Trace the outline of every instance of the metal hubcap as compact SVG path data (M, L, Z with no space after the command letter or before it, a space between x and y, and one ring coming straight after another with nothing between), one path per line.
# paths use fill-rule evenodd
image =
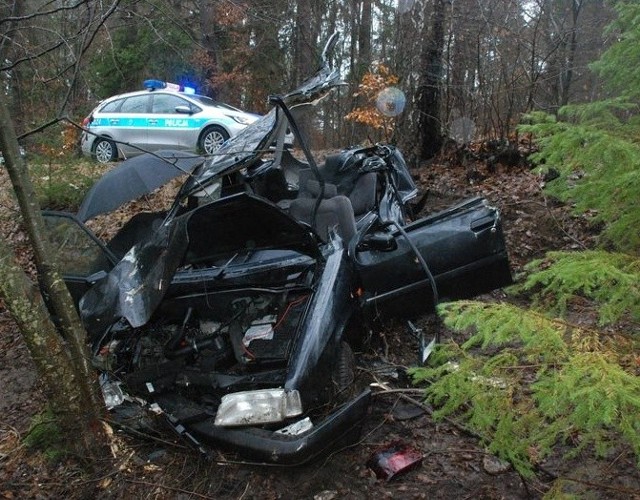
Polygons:
M206 154L211 154L220 148L220 146L224 143L226 139L220 132L216 131L212 131L207 133L204 139L203 144L203 148Z
M102 141L97 144L95 151L96 159L101 163L106 163L112 160L113 154L113 149L111 144L107 141Z

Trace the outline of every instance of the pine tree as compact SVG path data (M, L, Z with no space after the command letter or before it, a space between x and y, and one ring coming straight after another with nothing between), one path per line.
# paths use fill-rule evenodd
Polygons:
M608 81L612 96L609 100L563 107L557 114L531 113L520 129L534 137L540 150L531 158L542 169L554 168L561 175L547 187L549 193L571 204L577 213L589 212L592 222L602 228L598 249L579 252L552 252L526 266L527 275L511 292L532 300L528 310L509 304L491 304L470 301L443 305L438 309L448 326L458 331L473 331L469 339L460 345L452 342L441 346L429 367L412 370L416 383L426 383L425 397L437 407L436 417L456 415L482 436L489 450L508 460L524 475L532 474L534 466L562 444L570 445L570 455L587 449L599 456L623 442L635 452L640 465L640 356L640 203L640 117L638 110L640 75L629 61L640 57L640 3L620 1L616 6L620 18L609 28L620 39L592 68ZM594 319L576 313L576 305L587 303L598 309Z

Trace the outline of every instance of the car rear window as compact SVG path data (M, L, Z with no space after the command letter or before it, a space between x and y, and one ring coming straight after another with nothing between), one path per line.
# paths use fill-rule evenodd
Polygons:
M126 98L122 104L119 112L126 113L143 113L147 112L149 100L150 96L146 95L141 96L134 96Z
M116 99L118 100L111 101L103 105L101 109L98 111L103 112L118 112L118 110L123 101L123 99Z

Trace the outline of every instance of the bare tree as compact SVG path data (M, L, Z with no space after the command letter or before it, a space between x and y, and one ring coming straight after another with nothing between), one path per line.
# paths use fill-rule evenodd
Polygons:
M534 2L519 0L456 0L452 5L451 15L445 25L444 76L442 119L444 129L450 132L462 121L473 126L475 134L472 138L513 140L521 114L536 108L554 110L567 103L588 99L597 94L597 83L588 70L589 62L595 60L602 49L602 31L612 17L602 1L587 2L568 0L541 0Z
M317 0L301 0L296 3L295 19L293 43L294 58L293 71L293 82L297 84L304 80L310 73L310 65L315 64L317 56L317 51L321 18L321 1Z
M541 69L541 81L536 90L535 106L553 111L568 103L593 99L598 95L594 85L595 81L588 68L589 63L597 59L606 46L603 34L604 28L614 18L610 3L599 0L586 1L582 0L563 0L559 1L540 0L536 1L536 12L542 27L539 38L537 58Z
M329 147L365 141L367 132L340 119L360 104L353 95L371 62L381 62L393 70L408 98L404 114L397 118L394 138L410 149L419 136L421 154L429 156L437 149L441 138L460 117L475 124L476 138L512 138L521 114L535 107L553 110L566 103L598 96L598 81L587 69L602 49L602 32L611 16L607 0L453 0L350 0L344 3L326 0L301 1L277 0L228 1L220 0L150 0L124 3L105 29L96 15L100 2L81 0L64 3L66 9L29 14L29 29L15 24L38 2L34 0L0 2L0 31L5 35L0 43L5 59L0 63L6 87L12 95L11 105L21 112L13 116L18 122L47 106L46 117L60 115L59 98L52 105L42 96L68 94L66 110L88 109L90 96L103 97L128 90L148 76L169 79L181 70L194 76L200 92L257 112L266 112L266 95L286 91L313 71L318 48L334 29L342 34L334 56L351 88L340 92L338 100L321 104L323 137ZM54 47L40 42L48 32L56 33L55 57L41 59L25 57L27 48L36 56L37 48ZM92 35L101 42L89 51L90 61L86 66L75 62ZM27 126L17 123L20 133Z

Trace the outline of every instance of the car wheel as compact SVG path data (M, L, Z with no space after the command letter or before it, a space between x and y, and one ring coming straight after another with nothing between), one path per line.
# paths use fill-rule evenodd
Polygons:
M103 138L97 138L93 150L96 160L101 163L106 163L111 162L116 160L117 156L117 149L115 143L107 139Z
M199 143L199 148L204 154L209 155L214 153L230 136L225 130L217 126L207 127L202 134Z

